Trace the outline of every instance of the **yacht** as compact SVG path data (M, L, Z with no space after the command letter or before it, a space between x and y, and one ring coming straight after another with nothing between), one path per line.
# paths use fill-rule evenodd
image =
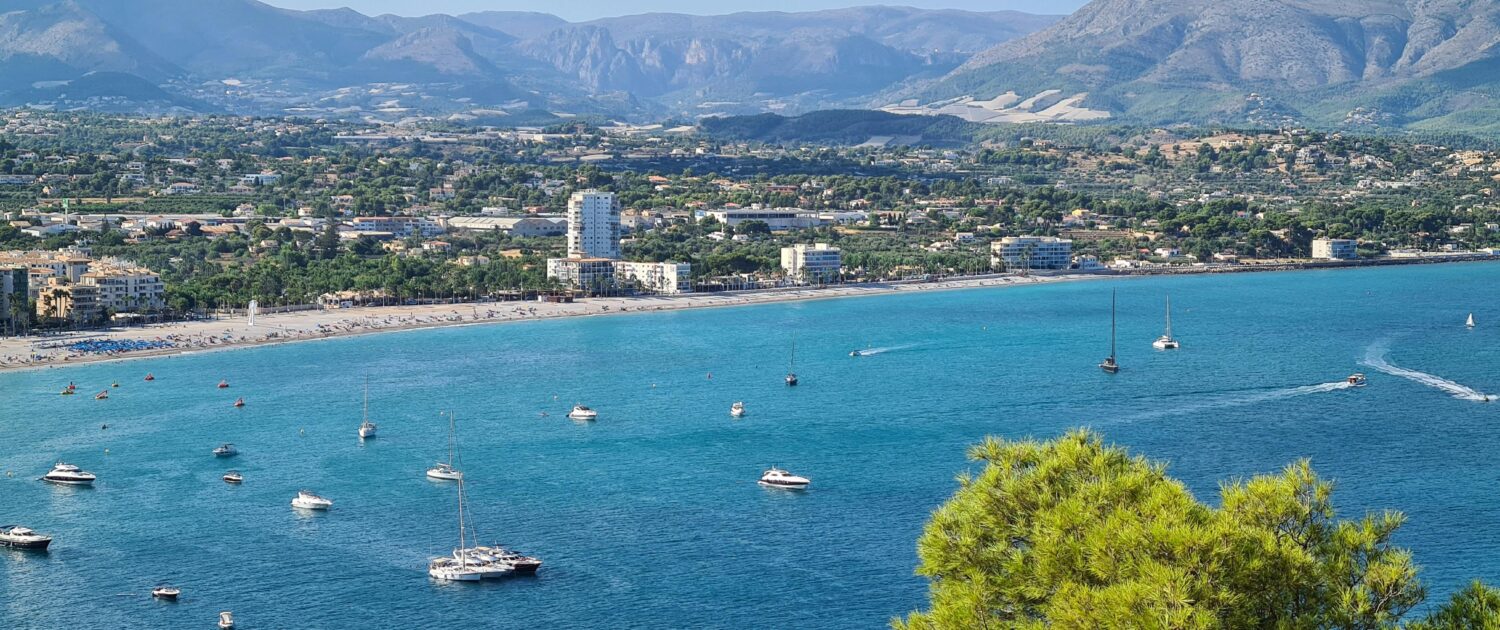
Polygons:
M234 445L229 443L225 443L218 447L214 448L212 452L215 457L231 457L238 454L238 452Z
M1163 335L1153 342L1153 348L1160 350L1177 349L1180 347L1179 343L1172 335L1171 316L1170 297L1166 297L1166 320L1165 331Z
M0 527L0 547L7 547L21 549L46 550L52 541L51 537L36 532L23 526L9 525Z
M763 486L790 489L805 489L810 483L810 479L795 475L786 471L774 467L764 472L758 483Z
M376 437L377 426L369 420L368 407L368 382L366 382L365 389L363 409L363 420L358 429L358 434L361 439L368 439Z
M50 472L43 476L41 480L64 485L90 485L97 479L94 474L84 471L74 465L58 462Z
M730 412L732 416L737 418L742 417L747 413L743 402L736 402L732 404Z
M242 483L244 479L241 473L232 470L225 473L222 478L227 483L234 484L238 484Z
M575 420L592 421L597 419L597 412L586 406L577 404L568 415L568 417Z
M509 572L509 567L501 563L496 559L468 547L469 535L469 527L466 523L465 502L465 487L462 477L459 477L457 494L459 541L450 556L433 558L429 562L428 572L431 578L443 581L460 581L464 582L477 581L490 577L499 577ZM450 459L456 458L456 422L450 413Z
M502 563L509 565L515 574L526 575L534 575L542 565L542 561L538 558L524 555L498 545L493 547L475 546L474 550L479 551L496 558Z
M330 508L333 503L332 501L317 495L309 491L303 490L298 493L297 497L290 502L293 507L310 510L326 510Z
M221 630L231 630L235 627L235 623L231 611L223 611L219 613L218 624L218 628Z
M433 467L426 471L427 477L438 480L455 481L461 481L463 477L462 472L455 467L456 449L456 419L453 414L449 413L450 422L449 453L448 462L439 462Z
M503 578L515 573L515 568L512 564L505 562L499 557L491 553L489 548L475 546L454 551L467 557L468 563L479 571L482 579L494 579Z
M151 592L152 596L155 598L173 601L177 599L181 592L178 588L166 585L155 587Z
M1349 387L1362 387L1366 385L1366 376L1362 373L1357 373L1349 376L1346 380Z
M445 581L479 581L484 579L485 571L462 554L455 553L455 557L444 557L432 559L429 563L428 574L435 579Z
M1111 374L1118 373L1120 368L1116 360L1115 343L1115 295L1112 291L1111 325L1110 355L1098 366L1105 372Z

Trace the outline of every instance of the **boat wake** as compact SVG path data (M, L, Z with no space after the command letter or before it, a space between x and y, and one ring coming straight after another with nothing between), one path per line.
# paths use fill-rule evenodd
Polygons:
M854 351L853 356L872 356L892 352L914 348L921 344L907 344L898 346L862 349Z
M1246 406L1313 394L1325 393L1349 389L1355 386L1345 380L1333 382L1285 388L1267 391L1250 392L1237 396L1216 398L1193 404L1147 412L1136 417L1140 419L1158 418L1206 411L1220 408Z
M1472 388L1438 376L1397 366L1390 363L1387 358L1388 347L1386 342L1379 342L1369 348L1362 363L1367 366L1381 372L1402 378L1446 392L1455 398L1477 402L1488 402L1492 400L1491 396Z

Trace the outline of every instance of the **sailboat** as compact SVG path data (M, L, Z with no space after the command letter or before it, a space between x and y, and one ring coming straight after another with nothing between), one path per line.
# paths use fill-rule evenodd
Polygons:
M368 378L365 384L363 410L363 420L358 429L358 434L361 439L375 438L377 429L376 425L369 420L368 407Z
M1112 291L1111 312L1111 331L1110 354L1099 366L1104 372L1112 374L1119 372L1119 366L1116 360L1115 342L1116 322L1116 303L1115 292Z
M1474 328L1476 325L1474 317L1472 311L1468 316L1466 323L1466 327L1470 328Z
M1173 338L1172 333L1171 317L1170 296L1166 297L1166 318L1165 331L1163 335L1153 342L1153 347L1159 350L1176 349L1180 347L1178 341Z
M795 371L795 335L792 339L789 371L785 378L785 381L788 386L797 386L799 381Z
M451 557L442 557L432 558L429 563L429 574L432 578L445 581L479 581L485 577L486 570L478 561L469 557L467 542L467 530L464 511L465 501L463 482L460 477L458 493L459 546L453 550Z
M438 462L434 467L427 470L426 476L433 479L450 481L456 480L461 482L463 477L462 472L455 467L456 435L456 422L452 413L449 413L450 423L449 455L448 462Z

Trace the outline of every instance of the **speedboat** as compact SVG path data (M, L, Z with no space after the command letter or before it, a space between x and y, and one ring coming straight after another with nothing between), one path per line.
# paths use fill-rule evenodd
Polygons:
M439 462L434 467L427 470L426 475L430 478L434 479L454 481L462 479L462 472L454 468L451 464Z
M58 461L50 472L43 476L41 480L64 485L90 485L97 479L94 474L84 471L77 466Z
M214 448L212 452L215 457L230 457L238 454L238 452L234 445L229 443L226 443L218 447Z
M310 510L326 510L330 508L333 503L332 501L317 495L309 491L303 490L298 493L297 497L290 502L293 507Z
M181 592L178 588L166 585L155 587L151 592L152 596L155 598L173 601L177 599Z
M854 350L849 353L850 358L851 357L859 357L863 356L863 352L859 350Z
M245 400L241 397L236 400L233 404L233 407L240 408L245 406Z
M574 407L568 415L569 418L576 420L591 421L597 419L597 412L586 406L579 404Z
M222 380L218 383L217 388L224 389L229 387L229 383L225 380Z
M1349 376L1346 380L1349 387L1362 387L1366 385L1366 376L1362 373L1357 373Z
M235 627L235 623L231 611L223 611L219 613L218 624L218 628L221 630L231 630Z
M22 526L9 525L0 527L0 547L7 547L21 549L46 550L53 539L49 536L44 535Z
M467 559L446 557L433 559L429 565L429 575L435 579L447 581L478 581L484 578L485 571L476 564L471 564Z
M791 489L805 489L810 483L810 479L795 475L789 472L774 467L764 472L758 483L764 486L771 487Z
M743 402L736 402L732 404L730 412L733 417L742 417L747 413Z
M534 575L542 565L542 561L538 558L524 555L499 545L491 547L478 546L473 549L498 559L499 562L509 565L515 574L526 575Z
M222 478L226 483L235 484L239 484L243 482L243 475L237 471L229 471L224 474Z
M366 420L358 427L358 434L361 439L375 438L377 428L375 424Z

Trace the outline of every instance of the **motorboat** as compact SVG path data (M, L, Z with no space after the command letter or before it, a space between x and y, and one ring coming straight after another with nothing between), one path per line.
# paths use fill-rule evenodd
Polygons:
M865 356L863 352L859 350L854 350L849 353L849 357L858 357Z
M97 478L94 474L82 470L77 466L58 461L50 472L43 476L41 480L64 485L92 485Z
M52 541L52 538L25 527L16 525L0 526L0 547L6 547L19 549L46 550Z
M218 624L218 628L221 630L232 630L235 626L234 618L230 611L223 611L219 613Z
M317 495L309 491L303 490L291 501L291 505L297 508L311 510L328 510L334 503L330 500Z
M451 557L437 558L430 561L428 572L432 578L445 581L479 581L485 578L485 570L478 565L460 555L460 557Z
M1115 346L1116 342L1115 335L1116 331L1115 316L1115 295L1112 291L1111 318L1111 329L1110 352L1109 356L1098 365L1106 373L1113 374L1117 373L1120 369L1116 359L1116 355Z
M742 417L747 413L743 402L736 402L732 404L730 412L732 416L737 418Z
M493 547L477 546L472 549L486 554L511 567L513 573L520 575L535 575L542 565L542 561L538 558L522 554L498 545Z
M1356 373L1347 377L1346 381L1349 387L1364 387L1366 384L1366 376L1362 373Z
M440 462L426 471L427 477L438 480L455 481L462 479L462 472L454 468L451 464Z
M227 380L222 380L217 384L217 388L222 389L228 388L229 384Z
M477 547L455 550L455 554L463 555L468 565L476 568L480 571L482 579L495 579L507 577L515 572L514 566L501 560L498 556L492 554L487 548Z
M1166 321L1164 334L1153 342L1153 348L1160 350L1178 349L1180 346L1179 342L1172 336L1171 315L1170 297L1166 297Z
M242 474L237 471L232 470L225 473L222 478L226 483L233 484L238 484L242 483L244 479Z
M592 421L597 419L597 412L586 406L577 404L568 415L568 417L575 420Z
M808 478L798 476L784 470L774 467L764 472L758 483L763 486L790 489L804 489L811 483Z
M151 591L152 597L165 600L174 601L178 598L181 592L178 588L166 585L162 585L155 588Z
M107 390L97 392L94 398L97 400L105 400L109 398L109 394Z
M234 445L229 443L225 443L218 447L214 448L212 452L215 457L231 457L238 454L238 452Z
M236 400L232 405L236 408L241 408L245 406L245 400L241 397Z

